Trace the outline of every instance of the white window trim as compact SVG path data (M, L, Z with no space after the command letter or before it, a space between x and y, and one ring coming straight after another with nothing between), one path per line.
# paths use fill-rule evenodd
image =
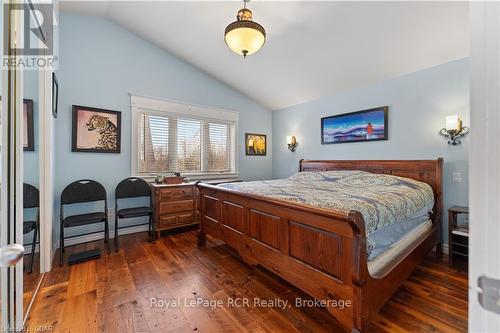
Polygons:
M239 147L238 140L239 135L238 130L239 112L235 111L185 103L181 102L137 95L130 93L131 101L132 121L131 132L131 175L135 177L140 177L146 179L153 179L154 175L146 176L138 172L138 116L141 110L146 110L151 114L156 114L160 116L167 114L178 114L189 117L200 118L200 114L203 114L203 118L207 118L224 121L230 121L235 123L235 136L234 141L235 147L232 147L232 155L234 152L234 172L211 172L189 173L182 173L182 175L193 180L214 179L223 179L239 178L238 148Z

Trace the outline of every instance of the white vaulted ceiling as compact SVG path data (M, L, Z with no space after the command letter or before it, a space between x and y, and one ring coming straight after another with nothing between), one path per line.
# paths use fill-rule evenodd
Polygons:
M373 83L440 64L469 55L468 2L275 2L254 0L248 5L254 14L254 20L263 25L267 32L267 41L261 51L245 59L231 52L222 40L225 26L233 20L242 3L237 1L213 2L148 2L144 1L126 2L61 2L60 7L62 11L101 16L110 20L207 73L270 109L274 110L331 95L344 90Z

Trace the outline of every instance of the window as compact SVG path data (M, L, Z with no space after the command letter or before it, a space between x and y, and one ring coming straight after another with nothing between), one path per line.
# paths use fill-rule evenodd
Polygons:
M238 114L234 112L203 107L180 104L141 97L132 96L133 123L132 174L142 176L150 176L172 172L179 172L201 178L213 176L237 176L236 145Z

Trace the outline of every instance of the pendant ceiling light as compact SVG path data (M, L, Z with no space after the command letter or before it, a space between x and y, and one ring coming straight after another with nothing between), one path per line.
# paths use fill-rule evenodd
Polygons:
M252 11L246 8L246 3L251 0L244 0L244 7L238 11L237 20L231 23L226 27L224 37L226 43L232 51L246 58L247 55L250 55L258 51L265 43L266 33L264 28L259 24L253 21L252 20Z

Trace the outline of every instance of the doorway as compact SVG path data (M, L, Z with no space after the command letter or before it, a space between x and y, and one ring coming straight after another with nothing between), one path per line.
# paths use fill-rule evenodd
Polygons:
M47 14L38 5L31 2L4 2L1 7L0 26L2 61L1 75L0 138L0 291L1 330L19 330L23 329L25 319L42 280L44 272L50 269L51 253L52 212L53 200L51 182L51 147L46 138L52 129L51 112L51 68L29 66L29 60L47 57L45 40L52 36L43 31L44 27L40 23ZM38 31L31 28L39 26Z

